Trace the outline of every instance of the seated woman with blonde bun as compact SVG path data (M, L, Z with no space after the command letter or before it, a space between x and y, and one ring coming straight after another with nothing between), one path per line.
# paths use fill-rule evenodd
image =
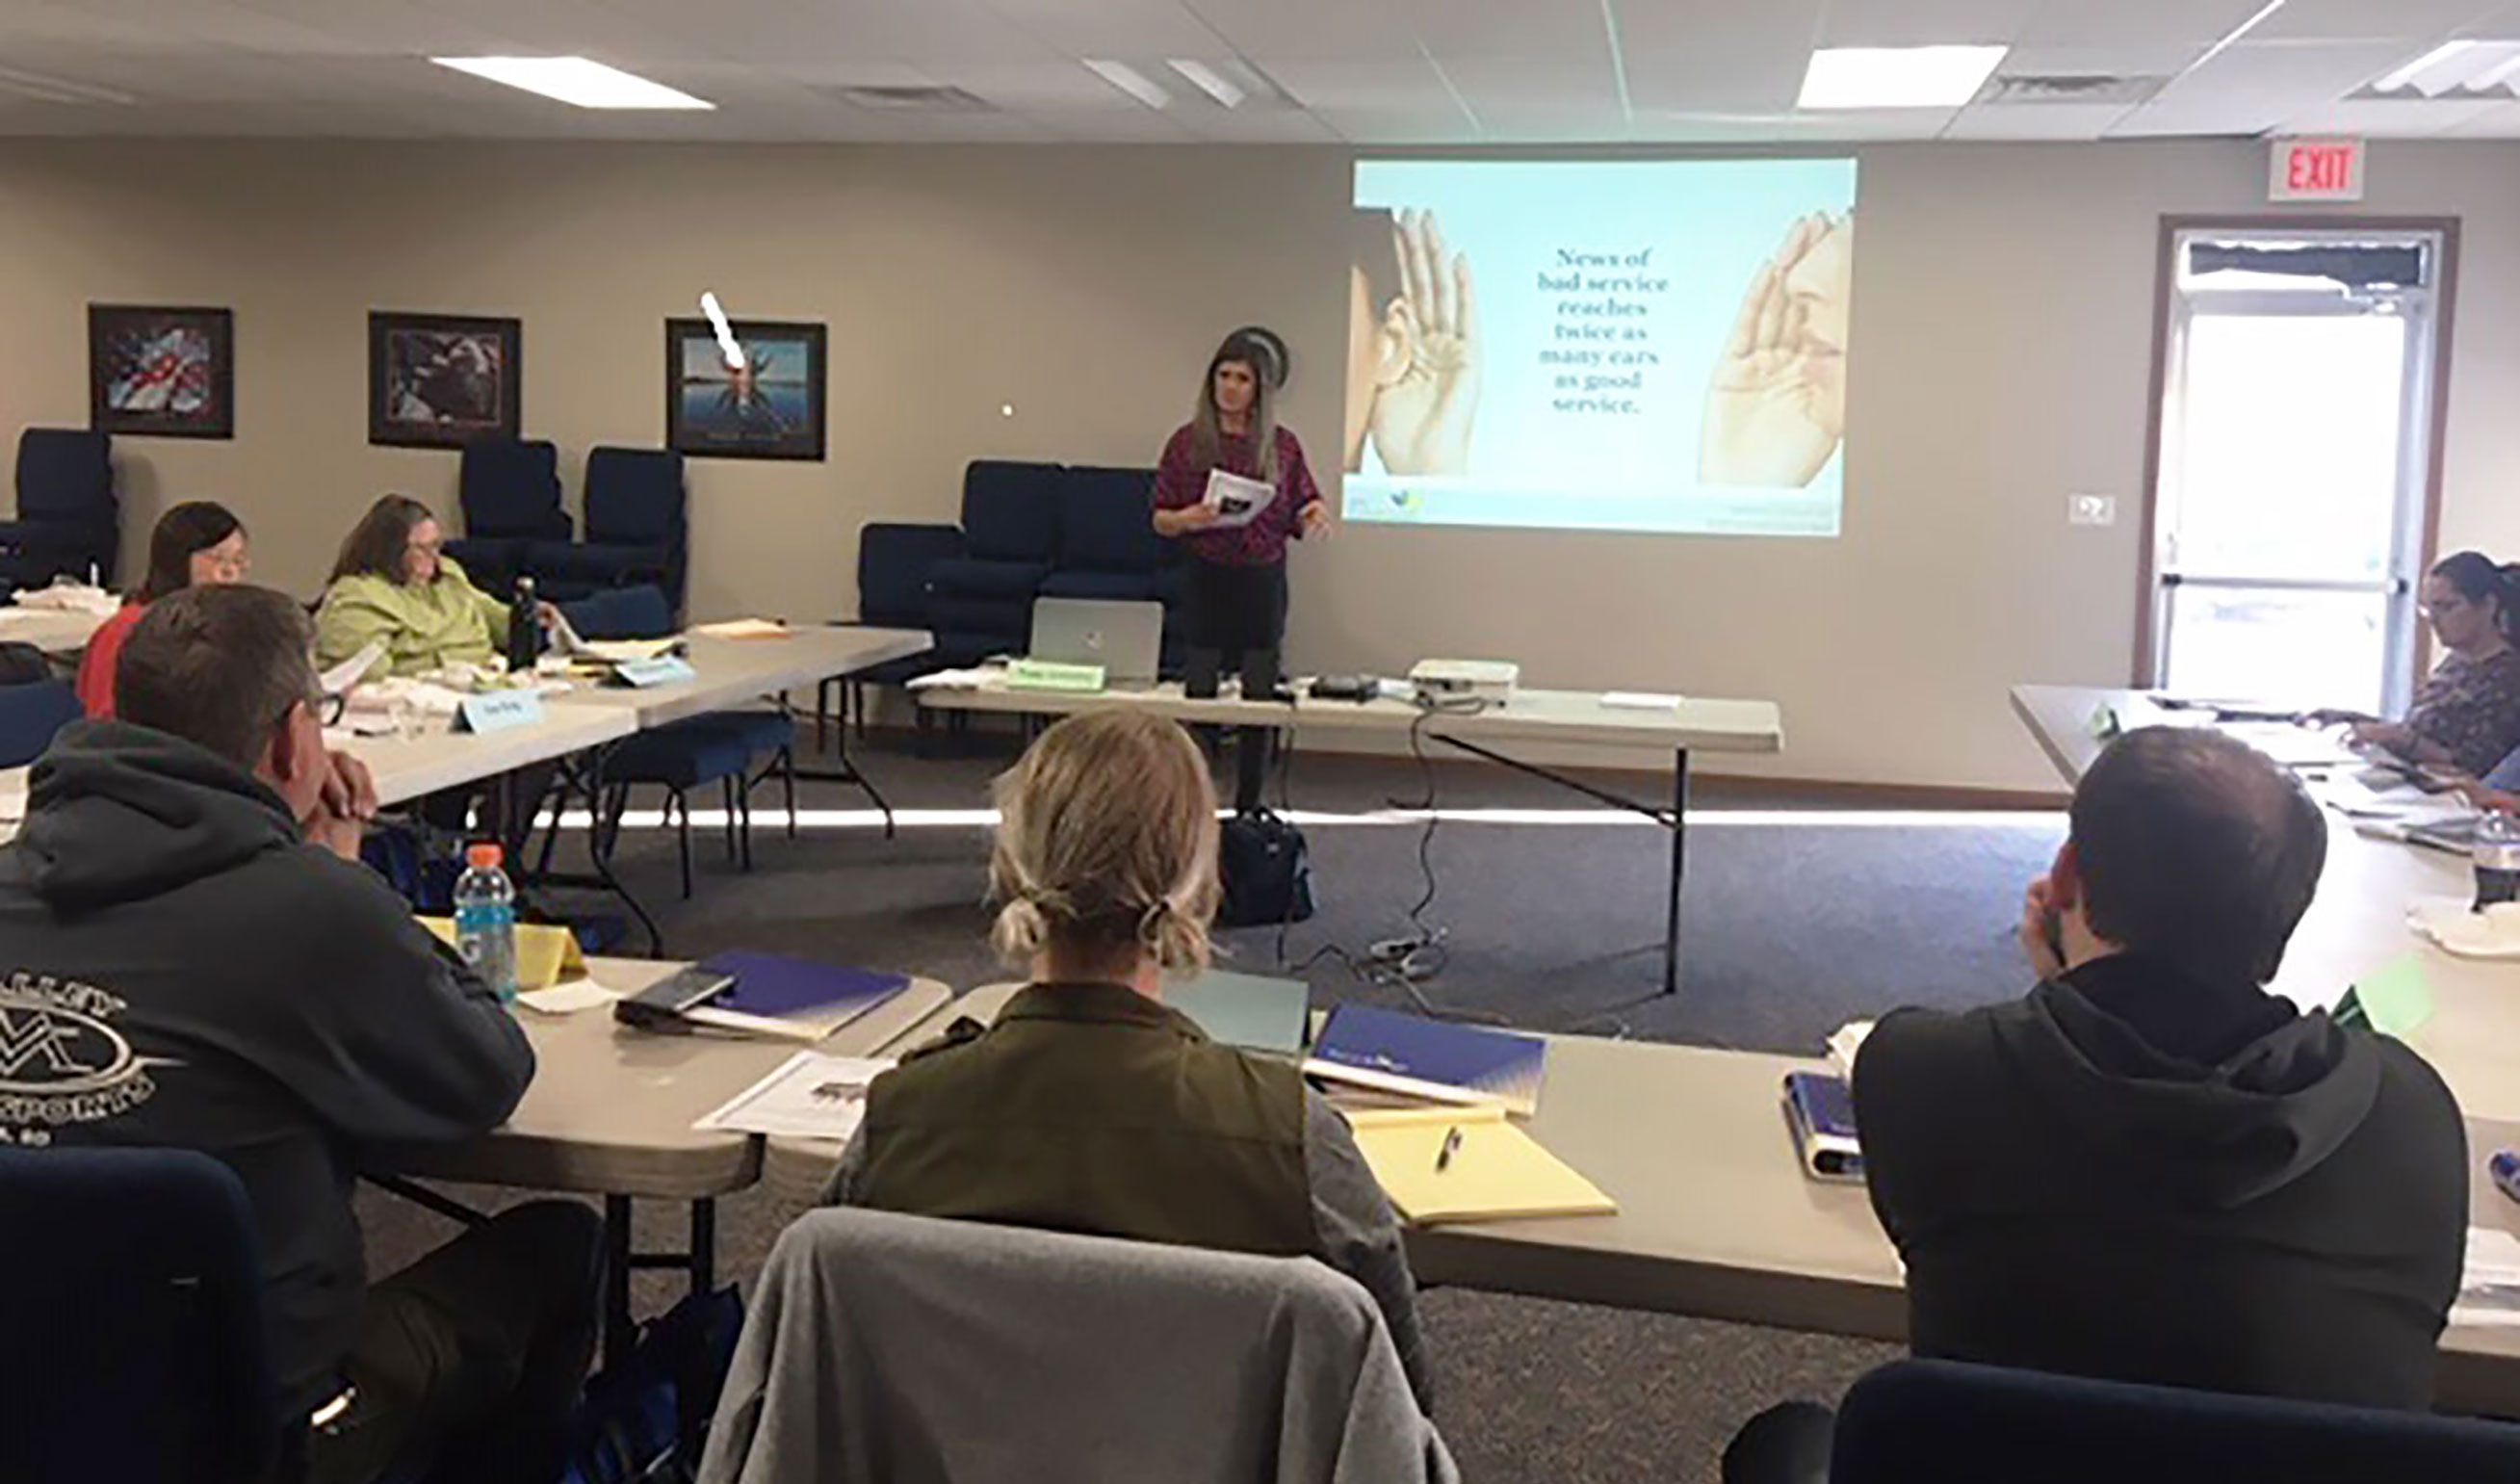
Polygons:
M1429 1394L1414 1290L1395 1217L1339 1113L1304 1083L1293 1064L1222 1047L1163 1002L1165 976L1204 968L1218 892L1216 801L1203 755L1178 724L1143 714L1097 711L1054 725L995 786L1001 820L991 861L998 949L1031 977L991 1025L913 1053L873 1084L865 1120L843 1157L829 1197L839 1204L1261 1254L1315 1257L1358 1282L1379 1304L1421 1406Z

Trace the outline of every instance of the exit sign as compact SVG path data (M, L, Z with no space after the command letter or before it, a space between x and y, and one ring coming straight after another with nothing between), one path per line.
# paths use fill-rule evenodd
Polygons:
M2281 138L2272 142L2270 178L2270 200L2275 202L2358 202L2362 200L2365 145L2362 139L2346 137Z

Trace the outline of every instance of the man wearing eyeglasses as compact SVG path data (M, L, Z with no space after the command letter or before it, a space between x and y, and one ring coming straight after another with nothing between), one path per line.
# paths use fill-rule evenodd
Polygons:
M256 1219L283 1435L312 1484L399 1476L433 1459L440 1478L551 1480L591 1349L600 1225L586 1206L550 1200L514 1207L370 1289L349 1195L363 1153L382 1146L464 1141L503 1121L532 1079L533 1056L520 1030L481 981L414 921L407 906L357 856L375 793L363 768L325 749L323 727L338 704L317 689L309 618L288 596L247 586L202 586L159 599L128 635L116 674L116 720L73 724L36 765L24 828L0 854L0 1141L23 1148L86 1146L188 1147L219 1157L239 1175Z

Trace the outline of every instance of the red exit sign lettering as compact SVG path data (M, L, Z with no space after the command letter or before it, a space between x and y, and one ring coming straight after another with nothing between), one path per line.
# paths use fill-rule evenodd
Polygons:
M2365 142L2358 138L2291 138L2272 141L2269 198L2274 202L2360 202L2363 195Z

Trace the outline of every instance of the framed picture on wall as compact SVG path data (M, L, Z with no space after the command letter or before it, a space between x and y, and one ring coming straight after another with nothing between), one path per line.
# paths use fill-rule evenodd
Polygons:
M89 373L92 428L113 434L230 439L234 434L234 343L232 311L222 308L92 304L88 306Z
M667 445L688 456L822 461L826 455L826 327L819 323L735 322L730 326L742 352L741 365L732 365L706 320L670 318L666 323Z
M369 318L369 442L377 445L453 449L486 436L516 438L520 432L521 335L519 319L371 311Z

